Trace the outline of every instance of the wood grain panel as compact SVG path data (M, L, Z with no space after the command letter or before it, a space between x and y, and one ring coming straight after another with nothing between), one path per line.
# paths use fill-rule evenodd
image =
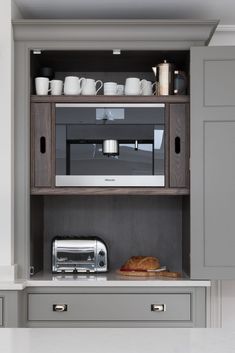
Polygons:
M52 162L51 139L52 126L51 121L51 103L32 103L31 108L31 160L32 166L31 170L32 176L32 184L36 187L51 187L52 179ZM45 142L45 151L42 151L41 144L41 139L43 138Z
M189 185L189 123L188 106L185 104L170 104L169 131L169 152L170 156L169 161L170 187L177 188L187 188Z
M44 220L44 215L43 217L44 209L44 203L43 196L31 196L30 201L30 258L30 266L33 266L35 273L43 269L43 244L44 238L43 234Z
M190 248L191 250L190 243L190 198L189 196L185 196L183 197L182 198L182 266L183 272L187 274L190 278Z
M51 107L51 178L52 176L51 183L51 187L54 188L55 186L56 165L56 113L55 104L52 104Z
M166 190L170 190L169 187L169 171L170 173L169 166L169 151L170 153L169 146L169 135L170 117L169 118L170 110L170 104L166 104L165 111L165 133L164 131L165 137L165 161L164 159L165 165L164 164L165 172L165 188Z
M46 103L48 102L53 103L175 103L185 103L189 102L189 96L183 96L185 95L179 96L175 95L169 96L107 96L103 95L91 96L49 96L51 95L46 96L42 96L32 95L31 98L31 102Z
M140 188L142 187L136 188L130 188L124 187L120 188L90 187L83 187L69 188L58 187L56 188L31 188L31 194L34 195L174 195L189 195L189 188Z

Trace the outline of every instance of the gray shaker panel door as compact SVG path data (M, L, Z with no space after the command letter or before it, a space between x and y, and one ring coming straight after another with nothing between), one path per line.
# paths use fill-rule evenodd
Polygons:
M225 279L235 279L235 162L234 158L235 154L235 47L204 47L202 48L192 48L191 53L191 277L196 278Z
M235 105L235 83L234 79L235 65L235 58L230 60L229 59L213 60L205 60L204 65L204 69L205 75L204 79L205 101L205 106L224 106Z
M211 267L226 267L235 266L235 258L234 254L235 248L235 170L234 162L235 144L235 121L228 122L215 121L217 122L205 122L204 125L204 208L205 215L204 226L204 231L206 235L205 240L205 265Z

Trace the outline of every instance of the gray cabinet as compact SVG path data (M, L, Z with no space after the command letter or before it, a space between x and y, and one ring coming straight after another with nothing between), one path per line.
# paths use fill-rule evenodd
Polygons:
M126 320L133 321L162 321L167 320L190 321L190 293L170 294L171 293L163 294L87 294L30 294L28 297L28 318L30 321L41 320L47 320L51 321L56 320L62 321L71 320L77 320L81 321L88 320L97 321L101 320L120 321Z
M235 231L235 165L234 161L235 149L235 48L229 47L211 47L207 48L193 48L191 54L191 159L191 274L193 278L228 279L235 279Z
M27 321L26 325L30 327L80 327L87 326L126 327L205 327L205 288L148 288L143 289L139 288L76 288L29 288L27 295Z
M188 55L190 45L203 45L207 43L217 25L217 21L195 21L183 23L181 21L135 21L99 21L91 25L89 21L62 22L58 21L47 22L43 21L29 22L22 20L13 22L15 46L15 117L15 191L14 195L15 213L15 261L18 265L20 277L27 277L30 265L30 258L29 247L31 234L29 224L31 207L29 194L30 158L30 124L29 95L34 93L32 83L40 65L30 66L34 48L42 49L42 54L46 49L50 54L53 50L57 56L59 51L96 51L100 52L109 51L112 57L113 44L117 39L123 51L156 53L155 62L161 61L162 43L164 42L165 49L170 49L170 61L174 62L173 55L177 55L177 61L181 61L183 57L183 69L189 68ZM211 191L205 196L203 188L203 127L204 121L208 120L206 112L212 111L211 117L212 121L223 110L230 109L231 113L235 110L231 106L233 99L233 82L234 64L229 55L224 66L224 58L217 56L217 48L192 49L192 75L191 79L192 115L192 156L191 160L192 166L191 174L192 178L192 230L191 245L189 239L189 210L182 223L183 217L179 217L179 224L183 223L185 229L183 236L183 262L188 264L191 253L191 268L193 276L199 278L221 277L220 266L214 267L213 263L224 258L222 273L228 271L230 277L235 277L234 267L229 264L232 260L231 255L227 257L218 257L219 249L224 250L227 246L231 254L233 239L230 231L221 238L220 233L230 213L217 209L216 222L221 220L217 216L222 213L221 228L215 226L216 236L213 236L209 215L213 216L214 212L210 211L210 205L220 207L216 203L216 194L211 198ZM33 177L31 181L32 186L49 188L53 187L52 179L54 164L50 169L51 153L54 147L49 144L54 133L50 119L50 108L47 102L48 97L41 97L46 103L32 104L32 114L34 118L31 128L37 127L40 131L32 146L34 162L32 173L39 177ZM177 188L176 193L180 194L188 185L188 173L182 172L185 167L187 171L188 150L186 145L187 131L184 127L188 114L186 106L182 104L171 104L171 113L181 118L172 118L168 139L171 138L170 156L166 163L171 170L171 178L168 182L172 188ZM175 141L181 139L182 154L174 155ZM82 69L75 58L71 61L75 66L75 70ZM58 72L65 72L58 59ZM215 237L217 242L217 255L213 250ZM38 244L39 232L37 230L34 244ZM206 212L203 208L204 196L207 201ZM134 60L130 60L130 68L132 73ZM214 182L221 185L218 174ZM211 53L208 59L203 57L204 53ZM45 247L40 245L39 257ZM96 190L99 195L108 190ZM210 166L207 172L207 181L210 176ZM111 62L107 59L109 66L114 72ZM163 218L170 224L168 216ZM210 158L208 149L206 159ZM223 73L225 66L228 73ZM222 113L222 120L227 116ZM43 114L46 119L39 119ZM172 134L177 128L177 135ZM137 188L135 193L142 193ZM152 63L149 67L152 74ZM166 97L169 103L172 98ZM69 73L72 65L68 65ZM230 104L230 108L226 108L226 104ZM212 143L208 148L214 148ZM83 190L85 195L89 190ZM62 98L69 101L69 97ZM152 189L148 193L155 193ZM168 248L167 243L162 246ZM205 82L203 75L205 70ZM63 234L62 228L59 233ZM222 50L225 55L227 51ZM95 98L90 97L91 101ZM206 219L203 215L207 214Z
M23 304L22 300L23 294L23 292L19 291L1 291L0 294L0 327L16 327L20 326L22 322Z
M0 298L0 327L3 326L3 298Z

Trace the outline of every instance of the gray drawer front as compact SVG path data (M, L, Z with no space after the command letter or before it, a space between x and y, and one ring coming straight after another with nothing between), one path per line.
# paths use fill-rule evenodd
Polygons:
M174 320L179 321L187 321L191 320L191 295L188 293L178 294L28 294L28 321L35 321L71 320L80 321L110 320L121 321L128 320L139 321L143 320L156 321ZM151 311L151 304L165 304L167 310L163 312ZM67 304L67 311L63 312L57 312L53 311L53 304Z
M3 300L4 299L0 298L0 326L3 326Z

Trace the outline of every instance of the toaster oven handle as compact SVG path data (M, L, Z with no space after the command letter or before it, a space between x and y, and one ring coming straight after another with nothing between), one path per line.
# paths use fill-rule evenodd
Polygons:
M53 311L56 312L64 312L68 310L68 305L66 304L53 304Z

